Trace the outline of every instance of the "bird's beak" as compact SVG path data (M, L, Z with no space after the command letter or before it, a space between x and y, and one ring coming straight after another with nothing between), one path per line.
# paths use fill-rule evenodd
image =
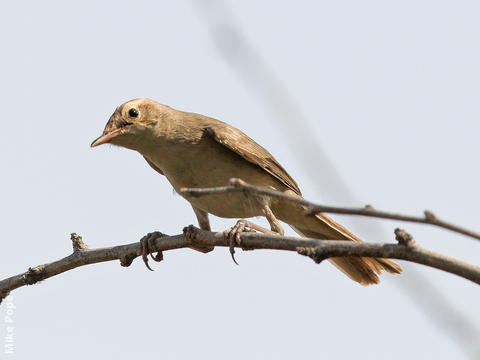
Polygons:
M92 148L103 144L111 142L112 140L122 134L122 127L111 132L102 135L93 141L91 145Z

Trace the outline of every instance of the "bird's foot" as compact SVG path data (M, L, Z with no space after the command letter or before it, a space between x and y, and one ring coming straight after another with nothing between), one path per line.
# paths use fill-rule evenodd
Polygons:
M224 238L228 240L229 244L229 249L232 259L235 264L239 265L235 258L235 248L234 250L235 245L241 245L241 240L240 235L245 232L252 231L248 226L249 225L247 220L239 220L233 227L228 230L224 231Z
M160 251L154 256L152 252L152 245L154 240L162 237L167 236L160 232L156 231L155 232L149 233L143 237L140 241L142 252L142 257L144 262L146 266L149 270L153 271L153 269L149 266L148 261L148 253L154 261L159 262L163 260L163 253Z
M234 263L238 265L238 263L235 258L235 245L241 246L241 233L254 232L256 230L263 233L271 233L271 231L257 225L247 220L243 219L238 221L231 229L224 231L224 238L229 241L229 247L230 253L234 262Z

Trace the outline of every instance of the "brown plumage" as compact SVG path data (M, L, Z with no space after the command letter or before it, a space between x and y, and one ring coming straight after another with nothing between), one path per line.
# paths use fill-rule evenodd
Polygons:
M150 166L168 179L177 192L184 187L213 187L227 185L229 178L239 178L251 184L267 187L301 197L300 189L294 180L270 153L241 131L221 121L198 114L182 112L148 99L134 99L118 107L109 120L102 135L92 143L92 147L108 142L134 150L142 154ZM277 219L284 221L302 236L321 239L342 239L356 241L362 241L342 226L323 214L318 214L314 217L306 216L303 206L269 198L250 198L241 193L222 193L187 199L193 207L201 228L209 231L208 213L227 218L248 218L256 216L265 216L269 222L273 231L283 234L283 230ZM364 285L378 283L378 275L382 270L392 273L401 273L401 267L391 260L374 258L348 257L329 260L352 279ZM203 253L212 249L206 248L195 248Z

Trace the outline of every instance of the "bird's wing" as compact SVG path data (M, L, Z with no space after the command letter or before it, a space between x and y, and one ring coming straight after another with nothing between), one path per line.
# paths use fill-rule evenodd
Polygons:
M258 144L255 141L239 130L225 123L219 122L220 123L210 124L205 130L206 134L210 135L219 143L223 145L250 162L259 166L273 176L298 195L302 195L297 184L287 172L268 151Z
M162 175L164 175L163 171L159 168L152 162L146 157L144 155L144 158L151 167L156 171Z

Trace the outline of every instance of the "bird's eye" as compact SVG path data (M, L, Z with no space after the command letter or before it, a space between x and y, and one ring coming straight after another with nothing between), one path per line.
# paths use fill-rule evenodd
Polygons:
M131 108L128 113L130 117L135 118L139 115L139 113L137 109L133 108Z

